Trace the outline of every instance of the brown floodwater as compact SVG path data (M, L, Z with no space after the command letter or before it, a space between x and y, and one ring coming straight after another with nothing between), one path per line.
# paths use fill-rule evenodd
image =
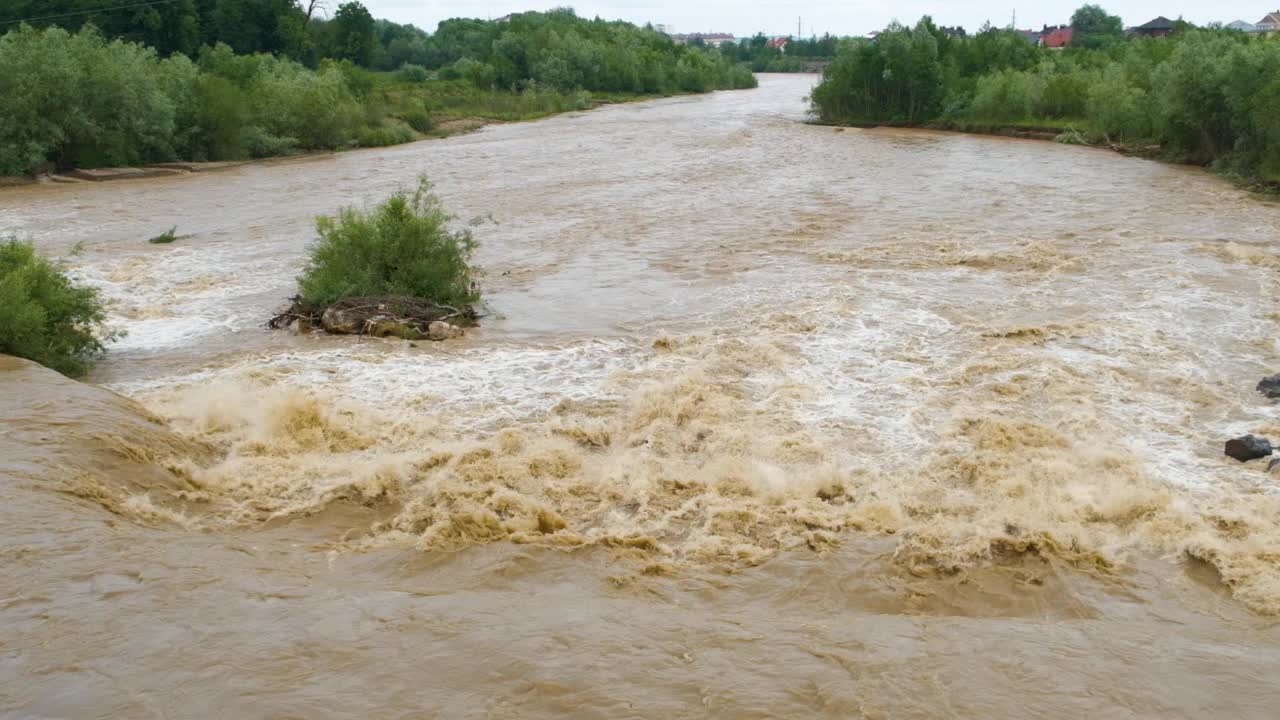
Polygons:
M127 332L83 385L15 359L0 360L0 716L26 718L532 718L771 717L878 718L1273 718L1280 703L1280 475L1222 457L1222 440L1248 431L1280 436L1280 410L1252 390L1259 377L1280 370L1280 209L1205 172L1052 143L899 130L837 130L801 124L813 76L763 76L760 89L622 105L434 141L166 179L0 189L0 231L31 239L109 299L112 325ZM291 292L318 214L375 201L426 172L459 223L474 223L490 316L464 339L437 344L270 333L262 323ZM165 247L145 241L175 224L181 240Z

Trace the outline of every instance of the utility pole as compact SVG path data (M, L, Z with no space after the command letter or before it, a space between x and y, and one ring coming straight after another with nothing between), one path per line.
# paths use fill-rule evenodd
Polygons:
M1016 9L1013 10L1011 25L1009 29L1017 30L1016 13Z
M802 37L802 18L798 15L797 30L797 34L796 38L798 42Z

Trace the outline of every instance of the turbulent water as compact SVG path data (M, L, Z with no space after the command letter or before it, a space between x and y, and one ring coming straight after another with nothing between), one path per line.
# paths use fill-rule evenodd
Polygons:
M1047 143L905 131L840 131L801 124L811 76L765 77L757 90L617 106L450 139L168 179L0 190L0 227L67 259L77 277L102 289L124 338L83 386L17 360L0 361L0 714L16 717L539 717L1124 718L1273 717L1280 698L1280 495L1263 462L1239 464L1222 457L1222 440L1248 431L1280 436L1280 410L1252 390L1259 376L1280 370L1280 209L1200 171ZM426 171L460 222L474 220L491 316L464 340L437 344L289 335L261 325L291 292L318 214L378 199ZM182 239L166 247L145 242L175 224Z

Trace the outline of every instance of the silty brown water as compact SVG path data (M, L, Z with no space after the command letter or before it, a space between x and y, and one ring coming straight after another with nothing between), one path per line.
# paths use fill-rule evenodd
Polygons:
M760 89L613 107L439 141L162 180L0 191L0 226L57 255L85 243L69 264L111 300L113 322L129 332L90 379L132 400L9 360L0 367L0 521L6 582L0 594L0 712L19 717L1136 717L1274 717L1280 602L1280 503L1264 466L1224 460L1220 441L1237 433L1280 431L1277 413L1251 386L1277 366L1277 208L1202 172L1046 143L904 131L838 131L800 124L811 76L765 76ZM463 341L422 345L265 332L260 323L291 290L317 214L378 199L425 171L460 218L475 218L493 316ZM176 224L182 241L153 247L145 239Z

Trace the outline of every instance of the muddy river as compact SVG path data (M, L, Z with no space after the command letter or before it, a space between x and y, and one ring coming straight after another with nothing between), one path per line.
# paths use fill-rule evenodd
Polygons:
M1274 718L1280 703L1280 475L1222 457L1222 441L1248 431L1280 437L1280 411L1252 389L1260 377L1280 370L1280 209L1205 172L1052 143L897 130L836 130L801 124L813 76L763 76L760 89L616 106L442 140L165 179L0 189L0 231L29 238L104 293L122 338L83 385L13 359L0 362L0 716L22 718L809 718ZM426 172L459 222L474 222L490 316L463 340L434 343L289 335L262 324L292 291L318 215L378 200ZM145 240L176 225L180 241L160 247Z

